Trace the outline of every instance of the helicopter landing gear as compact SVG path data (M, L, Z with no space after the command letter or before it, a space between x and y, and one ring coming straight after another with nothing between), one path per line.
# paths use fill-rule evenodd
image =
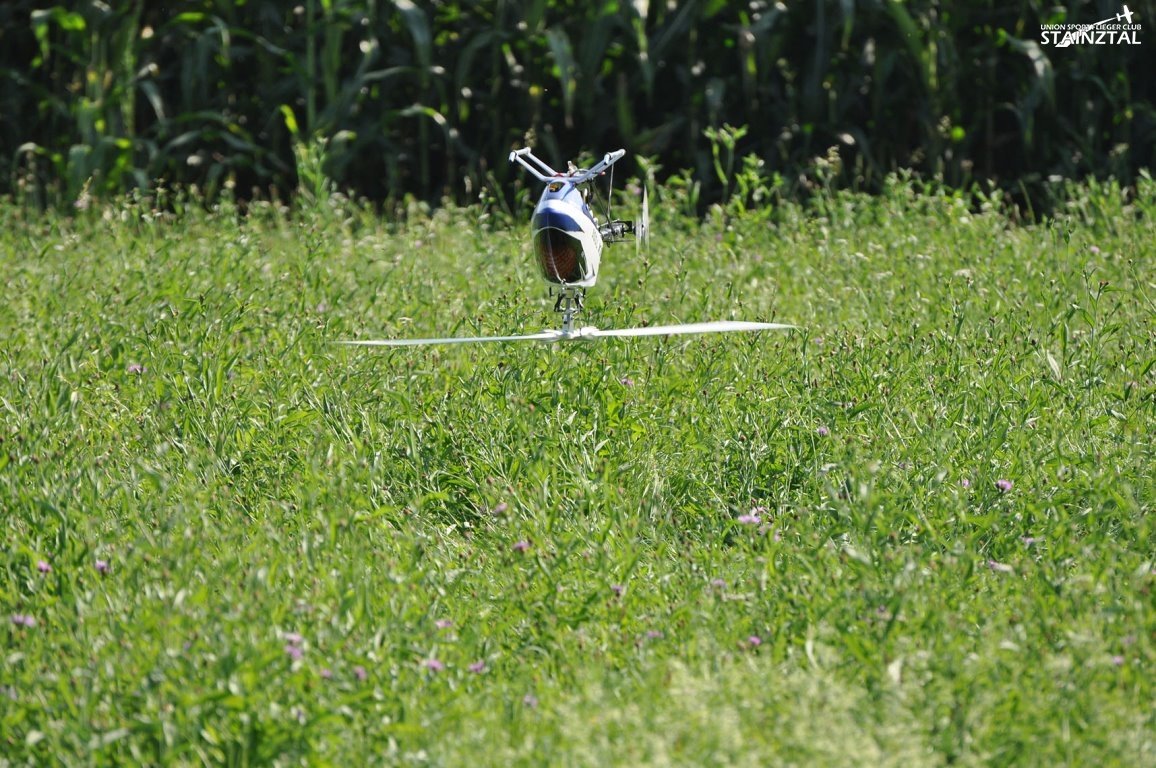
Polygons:
M558 289L557 299L554 306L554 311L563 313L561 333L570 334L573 330L573 320L576 314L583 308L585 289L580 287L565 285Z

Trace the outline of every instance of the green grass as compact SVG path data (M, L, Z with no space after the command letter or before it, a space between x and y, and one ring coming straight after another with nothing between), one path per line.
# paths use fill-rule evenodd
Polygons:
M441 211L393 225L337 202L288 217L271 209L157 216L134 204L64 218L1 205L0 492L0 764L331 765L1138 765L1156 762L1156 556L1152 517L1156 496L1156 189L1146 181L1132 197L1111 186L1070 187L1065 214L1043 225L1013 226L997 205L977 213L952 196L895 185L881 198L823 195L811 207L695 222L677 217L674 197L655 203L655 239L646 258L629 245L608 251L584 321L602 326L736 318L797 322L797 333L383 351L342 348L331 341L359 337L528 332L556 323L528 259L524 226L487 221L477 210Z

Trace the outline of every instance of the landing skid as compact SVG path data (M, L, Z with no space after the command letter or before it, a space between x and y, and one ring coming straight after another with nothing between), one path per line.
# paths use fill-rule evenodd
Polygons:
M573 334L574 328L573 321L578 312L583 308L585 292L584 288L565 285L558 289L557 299L553 311L563 313L561 333L565 335ZM550 293L553 294L553 288Z

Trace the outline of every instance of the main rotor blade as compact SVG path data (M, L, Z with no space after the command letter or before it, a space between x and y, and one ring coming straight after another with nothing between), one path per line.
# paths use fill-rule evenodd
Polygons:
M535 334L503 336L475 337L457 337L414 339L356 340L338 341L339 344L353 346L415 346L499 342L521 341L525 340L552 341L558 340L562 335L560 331L547 330Z
M414 339L357 340L339 341L335 343L351 346L391 347L525 341L551 342L608 337L632 337L729 332L794 329L795 326L786 324L740 321L715 321L698 323L619 329L599 329L590 325L565 332L558 330L546 330L535 334L479 337L457 337Z
M708 322L623 329L599 329L591 327L582 328L580 336L584 338L593 337L637 337L667 335L714 333L721 332L773 330L783 330L794 329L795 326L786 324L742 321L714 321Z

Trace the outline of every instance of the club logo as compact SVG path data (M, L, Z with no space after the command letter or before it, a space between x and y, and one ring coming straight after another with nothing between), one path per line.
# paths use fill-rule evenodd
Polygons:
M1140 45L1139 34L1143 25L1134 21L1140 17L1124 5L1121 12L1100 21L1088 24L1080 24L1066 23L1041 25L1041 43L1046 46L1053 45L1059 49L1075 45Z

